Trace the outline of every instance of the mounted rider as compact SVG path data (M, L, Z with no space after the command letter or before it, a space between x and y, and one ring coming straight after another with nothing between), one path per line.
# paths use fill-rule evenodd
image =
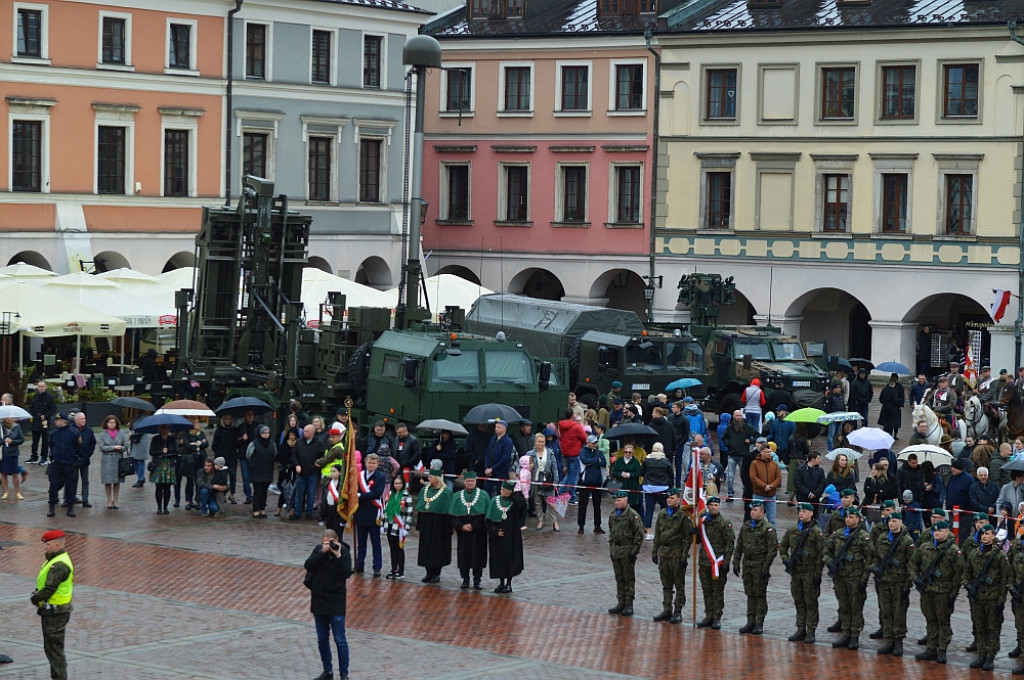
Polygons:
M958 398L956 391L951 388L949 382L949 376L943 375L938 378L938 383L935 389L926 401L935 414L941 419L945 421L951 428L955 426L955 417ZM962 376L959 376L961 385L963 381Z

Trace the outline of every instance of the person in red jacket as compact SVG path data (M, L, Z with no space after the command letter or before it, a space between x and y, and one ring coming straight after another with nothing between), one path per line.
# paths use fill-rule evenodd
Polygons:
M564 411L563 418L557 425L562 455L567 469L560 492L564 493L567 488L570 495L570 505L578 505L576 489L580 476L580 466L579 455L581 450L586 443L587 436L581 424L574 419L574 413L571 408Z

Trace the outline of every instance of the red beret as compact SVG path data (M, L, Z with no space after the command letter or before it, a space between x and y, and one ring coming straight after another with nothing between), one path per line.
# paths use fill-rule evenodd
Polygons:
M41 539L44 542L48 542L57 539L64 538L65 536L64 532L60 530L52 530L44 533Z
M343 433L340 429L336 428L333 428L328 432L329 436L341 436Z

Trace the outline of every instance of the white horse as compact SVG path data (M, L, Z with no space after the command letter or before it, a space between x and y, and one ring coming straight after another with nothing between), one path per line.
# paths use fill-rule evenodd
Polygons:
M991 425L989 418L985 411L979 398L977 395L973 395L964 403L964 416L962 420L965 424L966 433L972 436L976 439L983 435L987 436L990 435Z
M927 444L939 445L944 432L938 417L932 409L923 403L915 406L912 412L912 422L916 429L916 423L923 421L927 424L926 435ZM958 428L953 431L960 435L961 440L966 437L966 424L963 418L957 420Z

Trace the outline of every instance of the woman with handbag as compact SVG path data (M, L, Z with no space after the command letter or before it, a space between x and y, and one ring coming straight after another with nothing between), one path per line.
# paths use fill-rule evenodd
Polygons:
M198 496L195 490L195 476L202 467L209 447L209 441L206 435L202 430L199 417L195 416L187 417L192 423L192 428L184 434L181 441L183 450L177 465L177 475L174 492L175 499L174 507L179 507L180 501L181 480L185 480L185 490L186 510L199 509Z
M161 425L158 429L158 434L153 437L150 444L150 455L152 459L149 466L151 472L150 481L156 485L155 496L158 508L157 515L169 515L168 505L170 501L171 489L176 479L177 439L171 434L170 425Z
M119 419L113 415L109 415L104 421L98 438L98 442L101 453L101 481L104 486L107 502L107 510L118 510L118 504L120 485L124 482L126 474L130 474L134 467L134 462L128 455L130 447L130 436L128 431L122 428Z
M11 418L6 418L0 426L0 448L2 448L2 457L0 457L0 479L2 479L3 500L7 500L9 493L9 478L13 479L15 498L20 501L25 499L20 491L20 485L22 478L22 469L19 463L19 446L24 443L24 437L20 425Z
M555 454L547 445L547 437L542 433L538 433L535 437L535 446L534 455L537 460L537 472L533 482L536 486L536 495L540 506L537 511L538 517L537 530L543 529L544 519L550 511L553 522L553 527L556 532L560 530L557 514L547 501L558 493L557 486L560 481L558 462Z

